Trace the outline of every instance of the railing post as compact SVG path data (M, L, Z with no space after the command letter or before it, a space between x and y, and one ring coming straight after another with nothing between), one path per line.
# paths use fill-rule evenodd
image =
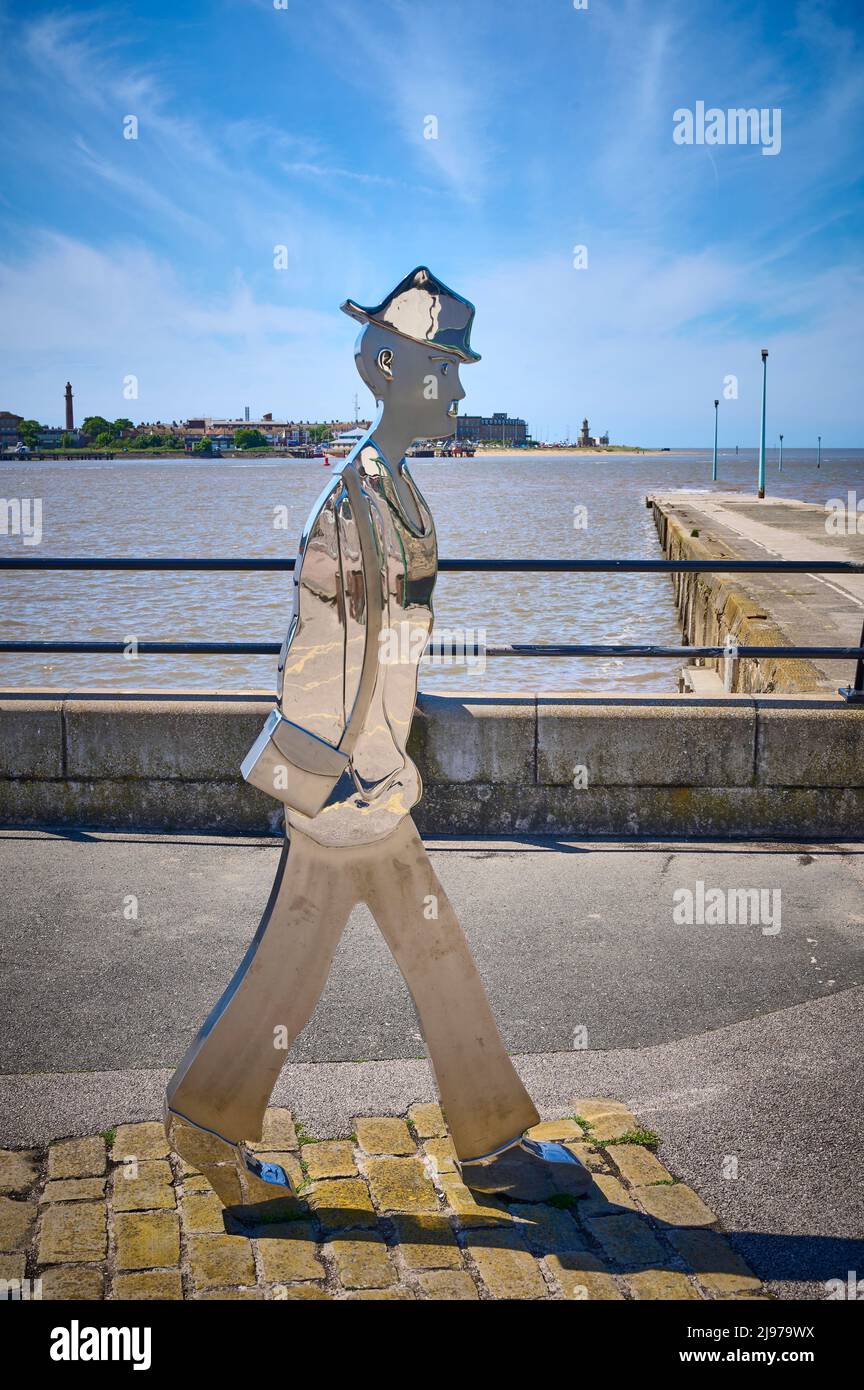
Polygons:
M761 354L763 369L761 408L761 426L758 476L758 497L763 500L765 496L765 455L767 368L768 349L762 348Z
M864 657L858 657L853 685L838 690L847 702L864 702ZM858 647L864 648L864 625Z
M723 672L724 689L728 694L733 691L737 675L738 657L738 645L736 640L731 634L727 634L724 643Z

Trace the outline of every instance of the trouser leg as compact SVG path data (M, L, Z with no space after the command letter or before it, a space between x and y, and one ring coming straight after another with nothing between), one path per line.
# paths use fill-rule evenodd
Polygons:
M356 897L349 857L339 850L325 849L295 830L283 850L272 891L256 935L228 987L195 1038L169 1084L166 1098L172 1110L232 1141L260 1139L265 1111L289 1048L310 1019L325 984L333 957Z
M430 1056L447 1122L458 1156L465 1159L486 1153L513 1138L540 1118L507 1053L462 929L436 876L411 818L407 817L381 846L382 854L368 857L362 875L362 892L403 975L414 1000Z

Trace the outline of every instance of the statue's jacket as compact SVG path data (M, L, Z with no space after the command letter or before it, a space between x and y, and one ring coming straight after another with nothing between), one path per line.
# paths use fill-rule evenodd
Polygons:
M421 798L420 773L405 751L416 700L419 661L433 626L432 595L437 572L437 545L431 512L404 464L399 465L399 487L371 441L344 463L358 474L362 509L355 515L340 471L334 475L314 506L301 536L294 575L294 609L278 663L278 707L287 719L336 746L354 712L368 638L373 631L378 649L373 690L362 718L349 768L340 778L323 809L312 819L286 806L287 826L298 828L325 845L355 844L375 840L389 833ZM375 546L361 545L360 529L365 527ZM377 569L368 562L370 554L377 558Z

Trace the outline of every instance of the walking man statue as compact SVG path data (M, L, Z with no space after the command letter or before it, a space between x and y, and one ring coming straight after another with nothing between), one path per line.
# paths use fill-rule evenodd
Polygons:
M363 325L354 351L358 372L378 404L377 418L320 496L302 533L294 575L294 610L279 659L277 705L242 765L245 779L284 802L287 836L265 913L245 957L172 1078L167 1091L165 1125L175 1150L201 1169L226 1206L267 1202L291 1190L283 1168L259 1161L245 1144L260 1139L265 1112L288 1048L311 1018L353 905L368 904L412 993L464 1182L473 1190L536 1201L557 1193L581 1194L590 1183L590 1173L565 1146L523 1137L540 1118L507 1054L462 930L438 880L410 815L423 793L418 770L405 752L417 693L418 663L432 629L437 550L432 515L405 465L404 454L415 439L451 437L462 389L459 366L480 360L469 344L474 307L420 266L374 308L348 301L341 307Z

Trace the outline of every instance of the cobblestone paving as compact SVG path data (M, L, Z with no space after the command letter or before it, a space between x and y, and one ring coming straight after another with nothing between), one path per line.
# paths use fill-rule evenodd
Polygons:
M718 1228L716 1218L695 1192L672 1176L651 1151L651 1139L622 1104L608 1100L573 1100L571 1116L536 1126L533 1136L564 1141L593 1171L595 1181L584 1198L523 1205L473 1196L459 1179L444 1119L437 1104L415 1104L405 1117L357 1117L353 1135L319 1142L308 1138L287 1110L270 1109L258 1154L285 1166L299 1190L274 1220L261 1221L252 1210L225 1212L203 1176L170 1153L160 1122L124 1125L103 1135L57 1141L46 1150L0 1151L0 1276L9 1297L100 1300L269 1299L475 1300L480 1299L747 1299L768 1296Z

